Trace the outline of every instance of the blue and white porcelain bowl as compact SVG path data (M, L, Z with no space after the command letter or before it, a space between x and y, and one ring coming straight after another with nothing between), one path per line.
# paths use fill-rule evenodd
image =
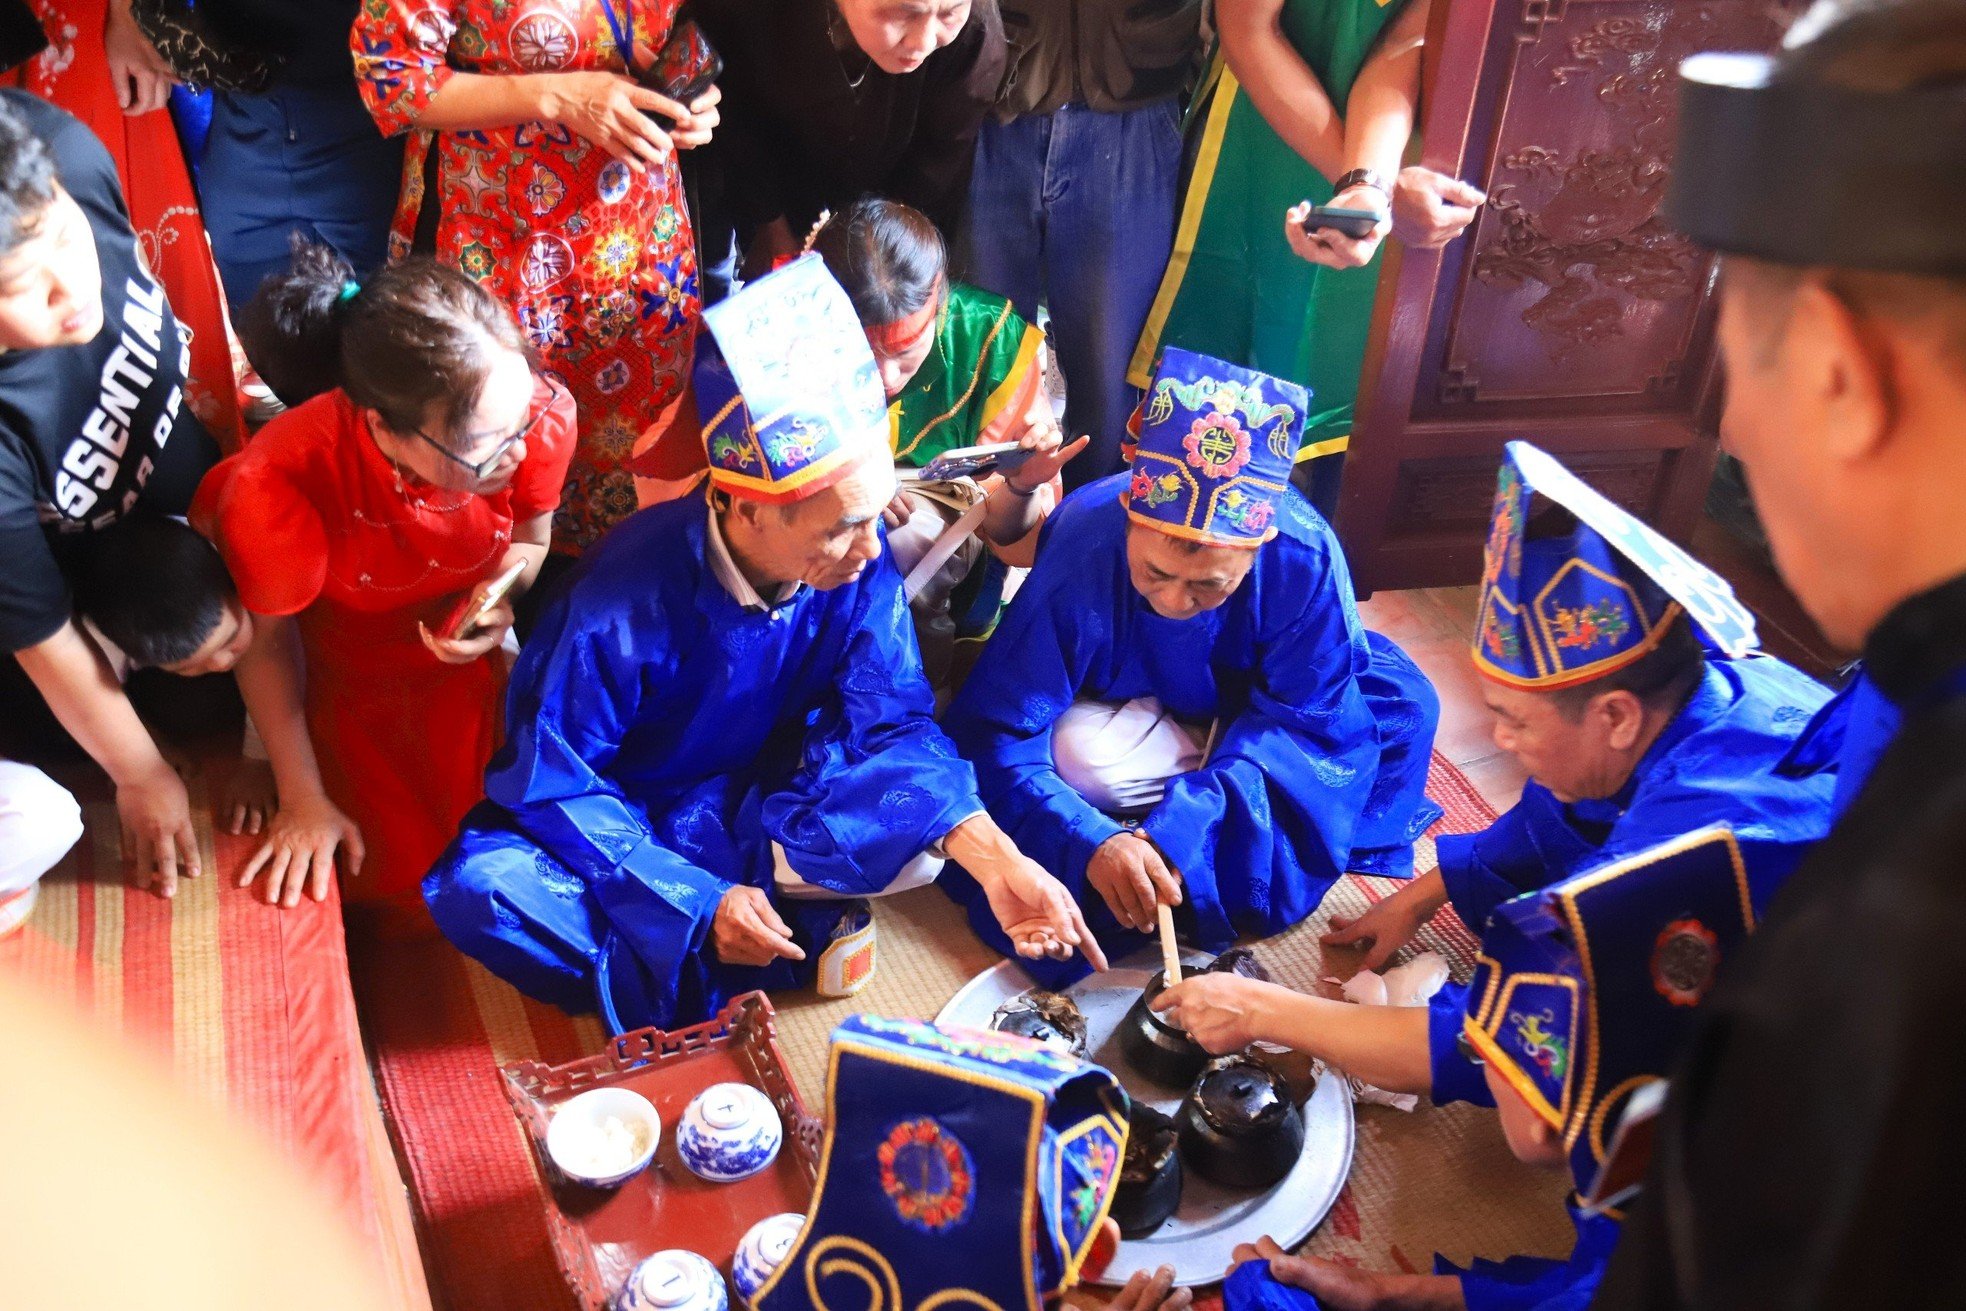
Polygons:
M783 1128L776 1110L763 1092L747 1084L731 1082L713 1085L694 1097L676 1129L676 1146L683 1163L695 1174L711 1182L733 1182L761 1172L773 1162L782 1144Z
M740 1299L748 1304L776 1268L782 1263L796 1241L806 1218L802 1213L790 1212L772 1216L753 1225L740 1241L732 1260L731 1281Z
M672 1249L655 1253L638 1264L614 1303L615 1311L728 1311L729 1297L723 1278L709 1260L694 1252L681 1249Z
M546 1131L546 1150L554 1166L570 1180L595 1188L613 1188L644 1170L653 1158L661 1135L661 1120L653 1105L643 1096L625 1088L598 1088L579 1094L557 1107Z

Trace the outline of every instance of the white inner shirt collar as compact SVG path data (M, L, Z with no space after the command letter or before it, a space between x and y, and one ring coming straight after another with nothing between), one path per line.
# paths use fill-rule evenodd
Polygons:
M794 581L782 584L774 600L767 602L740 570L730 552L721 528L720 513L713 503L707 516L706 539L707 564L717 581L743 609L749 612L762 612L776 609L794 599L805 585L801 582Z

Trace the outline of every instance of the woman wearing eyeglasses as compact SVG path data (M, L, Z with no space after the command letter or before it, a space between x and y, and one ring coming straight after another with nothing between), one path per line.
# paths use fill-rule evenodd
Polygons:
M269 423L241 453L216 465L199 490L193 521L217 543L256 622L256 637L237 667L238 683L267 744L280 794L281 811L241 882L266 874L265 900L291 906L304 894L323 898L339 848L349 901L385 903L410 923L426 922L417 884L477 799L495 742L504 665L496 653L512 623L511 600L529 587L550 544L552 518L574 445L574 403L564 389L537 375L511 311L458 271L421 258L393 265L358 287L347 265L323 247L303 247L288 270L270 279L241 316L242 336L256 365L282 396L303 396L337 383ZM516 565L519 579L504 599L483 607L494 579Z

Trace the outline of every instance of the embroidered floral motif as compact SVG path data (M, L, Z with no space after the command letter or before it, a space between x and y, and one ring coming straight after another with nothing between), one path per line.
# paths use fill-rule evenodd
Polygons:
M876 1153L882 1187L903 1222L923 1232L936 1233L962 1224L968 1219L974 1190L974 1166L968 1150L957 1137L932 1117L919 1117L894 1124Z
M523 149L536 149L548 145L571 147L574 141L573 132L563 124L531 121L518 126L514 133L514 143ZM572 163L572 153L569 149L568 158Z
M509 39L514 58L528 71L537 72L555 71L565 67L571 61L578 46L577 34L564 16L543 7L525 15L510 30Z
M544 351L562 349L570 343L570 317L574 302L572 296L560 295L541 298L520 307L519 317L522 328L535 348Z
M1195 419L1182 443L1187 455L1187 463L1208 478L1216 479L1232 477L1248 464L1250 457L1250 438L1238 420L1231 414L1212 412Z
M1109 1191L1110 1182L1118 1168L1120 1153L1118 1145L1102 1130L1096 1130L1081 1141L1086 1144L1079 1164L1082 1172L1081 1181L1069 1191L1069 1201L1075 1233L1081 1237L1089 1230L1097 1217L1099 1207Z
M588 267L595 282L612 282L620 280L631 273L642 246L631 229L619 226L601 234L596 240L587 260Z
M695 272L662 268L657 271L658 280L653 288L645 287L639 291L641 317L645 320L659 318L669 327L681 327L693 311L697 301L698 290Z
M455 212L492 213L503 206L506 168L487 151L474 151L466 155L460 167L447 179L450 184L445 190L449 208ZM487 206L486 197L494 197L494 203Z
M1152 509L1178 499L1182 489L1181 481L1177 475L1168 473L1156 478L1141 470L1135 474L1130 487L1131 498L1142 503L1147 508Z
M473 242L466 245L459 251L458 260L460 269L475 281L483 281L491 276L496 268L496 262L490 248L479 242Z
M590 295L583 317L583 326L596 345L609 345L620 339L632 330L635 318L632 300L626 291L616 290L604 294Z
M1483 586L1493 584L1505 571L1512 577L1520 572L1521 529L1524 510L1524 499L1520 494L1520 474L1512 462L1504 461L1500 471L1494 511L1484 554Z
M1219 517L1242 534L1254 536L1266 530L1274 519L1274 505L1270 502L1245 494L1239 487L1225 493L1219 503Z
M775 435L767 442L768 456L781 475L793 472L811 462L818 450L818 440L800 431Z
M611 204L620 202L628 193L631 175L626 163L616 160L604 166L597 179L597 191L603 202Z
M571 248L565 240L555 234L541 234L534 237L527 247L521 264L520 279L525 286L535 291L547 288L566 278L572 272L573 262Z
M623 469L618 468L607 471L599 477L588 499L588 510L597 522L615 523L633 513L638 508L633 476Z
M528 204L535 215L544 215L550 213L565 199L566 185L556 172L542 164L534 164L524 192Z
M1554 624L1557 630L1556 646L1567 649L1589 649L1603 642L1615 643L1629 633L1629 622L1624 612L1614 604L1607 601L1576 608L1560 607L1555 611Z
M710 461L722 468L738 471L751 471L759 467L760 457L752 441L721 431L711 441L708 448Z
M1547 1008L1534 1016L1511 1011L1507 1020L1515 1029L1525 1052L1552 1082L1561 1083L1567 1071L1569 1056L1567 1040L1549 1028L1554 1022L1554 1012Z
M1703 998L1712 983L1719 964L1718 936L1696 919L1683 919L1668 924L1658 935L1651 958L1651 973L1654 989L1674 1006L1694 1006Z
M616 360L595 373L594 382L596 390L603 395L613 395L627 386L630 380L630 371L626 361Z
M1483 644L1491 655L1512 661L1518 659L1521 653L1520 633L1514 628L1501 623L1492 609L1484 611L1481 630Z
M488 47L488 41L482 29L468 19L460 22L450 44L451 53L468 62L474 62L484 57Z
M639 430L621 412L613 412L606 415L590 428L589 439L596 453L617 460L625 458L631 451Z

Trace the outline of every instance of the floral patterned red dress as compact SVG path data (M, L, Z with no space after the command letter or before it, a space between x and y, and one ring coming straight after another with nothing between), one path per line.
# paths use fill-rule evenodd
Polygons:
M694 242L674 158L639 174L561 124L534 121L504 128L416 134L407 152L402 193L391 236L392 258L410 252L430 175L436 184L435 253L510 303L543 364L576 398L580 438L555 522L554 549L576 553L637 507L629 459L660 436L684 393L700 308ZM355 68L367 106L386 134L414 130L431 97L458 71L490 75L626 70L602 0L365 0L350 33ZM660 48L681 0L611 0L618 22L633 20L632 42L639 47Z

